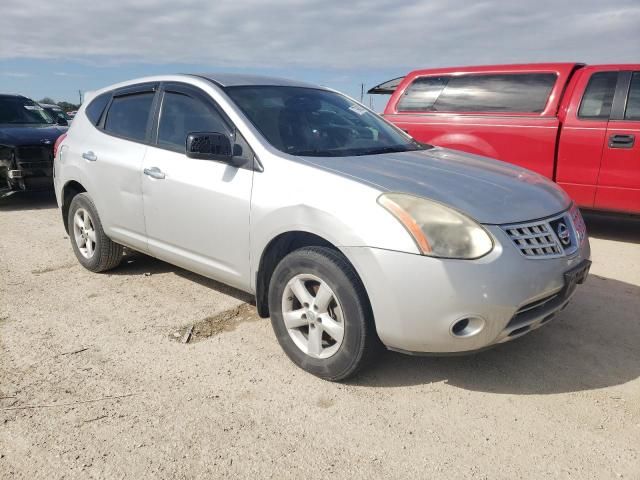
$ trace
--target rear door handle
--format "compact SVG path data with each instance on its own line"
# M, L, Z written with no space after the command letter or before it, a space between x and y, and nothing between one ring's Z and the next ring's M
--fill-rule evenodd
M157 179L164 179L165 177L165 173L161 171L158 167L153 167L149 168L144 168L143 173L144 171L144 174L152 178Z
M635 141L635 135L625 135L617 134L609 137L609 148L633 148Z
M89 151L82 153L82 158L83 158L88 161L94 162L98 159L97 158L96 154L92 151Z

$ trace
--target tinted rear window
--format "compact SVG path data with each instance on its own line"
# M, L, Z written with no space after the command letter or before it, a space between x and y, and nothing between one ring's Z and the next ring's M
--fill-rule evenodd
M578 113L578 117L589 119L608 119L610 115L612 105L618 76L618 72L599 72L592 75L590 79L582 99Z
M92 124L97 125L99 122L103 112L109 101L111 97L111 92L105 93L98 96L90 102L90 104L86 107L85 112L86 116L88 117Z
M628 98L625 114L625 120L640 120L640 72L634 72L631 83Z
M154 95L153 91L144 93L134 94L114 98L108 111L105 122L105 131L112 134L140 141L145 140L148 120Z
M418 78L407 88L398 105L398 111L483 112L542 113L558 76L552 73L528 73L526 74L500 74L424 77Z

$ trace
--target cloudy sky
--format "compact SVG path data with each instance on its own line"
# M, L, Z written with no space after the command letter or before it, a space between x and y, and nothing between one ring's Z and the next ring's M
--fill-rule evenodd
M78 90L90 90L129 78L158 73L218 71L236 71L287 76L332 86L359 98L360 82L370 86L417 68L494 63L548 61L578 61L590 63L640 62L640 0L596 1L592 0L536 1L384 0L135 0L2 0L0 19L0 92L19 92L37 99L47 95L57 100L78 100Z

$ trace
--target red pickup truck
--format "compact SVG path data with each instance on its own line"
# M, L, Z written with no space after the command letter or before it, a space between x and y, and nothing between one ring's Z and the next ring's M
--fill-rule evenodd
M581 207L639 214L640 210L640 76L640 64L588 66L576 63L550 63L546 64L509 65L419 70L374 87L369 93L391 94L383 116L419 141L488 156L519 165L540 173L560 184Z

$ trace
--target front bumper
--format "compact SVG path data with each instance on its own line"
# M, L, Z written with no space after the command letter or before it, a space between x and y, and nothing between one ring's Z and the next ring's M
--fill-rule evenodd
M11 193L17 191L49 190L53 188L53 146L49 144L37 144L35 145L22 145L15 147L3 147L5 154L0 162L0 193Z
M555 258L539 259L527 258L519 253L502 229L496 226L487 227L497 241L494 251L479 260L461 260L443 259L366 247L342 247L343 251L353 264L361 277L369 296L379 337L388 348L413 353L459 353L479 350L514 339L546 323L565 307L574 293L574 289L566 287L565 272L584 264L590 257L590 242L586 238L573 255ZM468 335L456 335L452 330L457 321L472 318L480 328Z
M49 160L48 162L31 162L20 164L16 167L11 168L4 166L0 166L0 193L23 191L30 191L49 190L53 188L53 171L52 164Z

